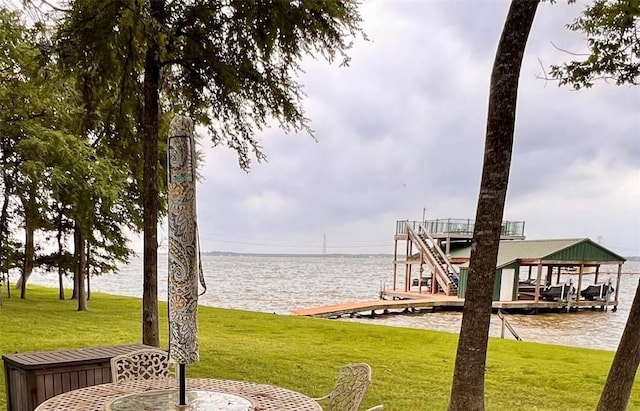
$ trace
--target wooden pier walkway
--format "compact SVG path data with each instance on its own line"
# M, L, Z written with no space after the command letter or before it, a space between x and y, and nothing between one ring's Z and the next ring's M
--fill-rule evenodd
M338 318L343 316L370 315L375 315L377 310L386 315L392 311L397 312L412 312L423 309L445 307L457 307L461 309L465 301L455 296L446 296L430 295L423 298L394 300L378 300L358 302L351 302L304 309L300 309L293 311L293 315L304 316L309 316L323 318Z
M292 315L325 318L339 318L345 316L374 316L380 314L403 313L412 313L427 309L436 310L440 308L462 310L464 303L464 299L453 296L446 296L442 294L421 294L410 292L394 292L386 294L387 299L357 302L352 302L293 310ZM530 300L521 300L517 301L494 301L492 305L493 309L512 310L539 310L543 312L551 310L561 310L567 307L567 301L540 301L536 303ZM571 302L571 309L602 309L606 306L612 308L618 304L616 300L607 302L599 301L587 301Z

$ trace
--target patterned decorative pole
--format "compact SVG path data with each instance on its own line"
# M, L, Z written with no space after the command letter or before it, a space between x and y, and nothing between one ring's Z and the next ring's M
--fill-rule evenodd
M171 359L176 361L179 365L180 395L180 405L186 405L186 378L185 365L199 361L198 326L197 318L198 302L198 277L199 259L196 217L195 186L195 146L193 134L194 128L193 121L186 116L176 116L170 123L168 142L168 226L169 248L168 302L169 316L169 351Z

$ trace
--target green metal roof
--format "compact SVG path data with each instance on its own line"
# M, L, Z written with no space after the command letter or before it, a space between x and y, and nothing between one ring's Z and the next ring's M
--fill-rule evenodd
M525 259L555 261L565 261L568 263L583 262L581 263L598 262L623 263L626 259L616 254L587 238L577 239L527 240L511 240L501 241L500 244L497 262L497 269L521 259ZM471 246L450 252L452 257L470 257Z

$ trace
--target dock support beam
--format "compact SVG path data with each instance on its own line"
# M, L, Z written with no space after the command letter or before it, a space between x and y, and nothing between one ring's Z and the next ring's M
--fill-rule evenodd
M618 268L616 285L615 294L615 299L616 305L614 305L613 312L617 311L617 308L619 293L621 279L622 267L622 263L620 263L619 265L618 263Z
M404 291L407 292L409 291L409 283L408 285L409 280L409 276L410 264L409 260L410 252L410 246L411 242L407 235L407 238L405 250L406 255L405 258L405 276L404 287Z
M542 274L542 263L540 262L537 267L537 271L536 282L535 293L534 300L537 310L537 306L539 301L540 293L540 285Z
M408 273L407 282L405 288L408 293L411 289L411 283L412 269L412 265L410 262L408 265ZM407 258L408 260L413 252L413 242L409 239L408 246L408 254Z
M582 283L582 278L584 270L584 263L582 263L579 268L578 281L576 295L576 303L578 303L580 299L580 295ZM578 304L575 305L578 306Z
M397 250L398 240L394 238L394 251L393 266L394 264L393 271L393 291L396 291L397 277Z

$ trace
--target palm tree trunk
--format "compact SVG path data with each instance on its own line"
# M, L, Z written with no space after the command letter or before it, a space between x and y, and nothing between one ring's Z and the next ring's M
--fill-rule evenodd
M632 304L622 337L612 363L609 373L596 409L598 411L626 411L637 371L640 364L640 284L639 284Z
M495 57L491 78L483 170L477 207L467 287L460 336L458 343L449 410L454 411L484 411L484 381L489 327L490 323L495 272L504 207L507 189L513 144L518 84L522 59L529 34L538 5L538 0L512 0Z

